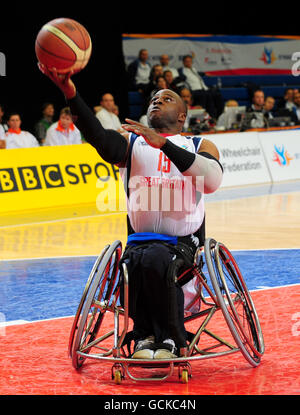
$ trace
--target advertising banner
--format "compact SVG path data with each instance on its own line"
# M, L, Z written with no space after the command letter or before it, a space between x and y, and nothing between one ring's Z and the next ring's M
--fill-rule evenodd
M170 58L170 67L182 68L182 57L188 53L194 57L193 63L196 69L211 75L252 75L275 74L299 74L299 70L300 48L300 37L269 36L233 36L211 35L166 35L162 34L152 35L129 35L123 34L123 49L126 65L137 58L140 49L147 49L149 54L149 63L153 65L159 62L159 55L168 54ZM292 71L294 66L296 70Z
M264 152L266 161L268 165L272 179L275 182L290 180L300 179L300 130L293 131L280 131L259 133L258 136Z
M125 210L125 193L118 168L102 160L96 151L88 144L65 146L55 146L6 150L0 151L0 213L4 213L25 210L81 204L95 203L100 213L121 211Z
M256 132L242 132L244 133L222 134L211 134L203 137L215 143L220 153L220 162L224 168L223 181L221 187L225 187L264 183L270 183L271 180L267 165L264 157L262 148Z

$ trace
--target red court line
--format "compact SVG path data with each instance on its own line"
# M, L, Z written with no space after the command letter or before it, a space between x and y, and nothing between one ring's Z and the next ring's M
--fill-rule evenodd
M1 358L0 395L67 395L71 394L84 395L186 395L296 395L300 393L300 327L299 306L300 284L281 288L251 292L260 318L265 340L266 350L261 363L257 368L252 368L240 353L214 359L192 362L192 378L188 384L179 383L177 372L165 382L134 382L127 378L119 385L115 385L111 378L111 363L104 363L88 359L78 372L72 366L67 351L69 332L73 318L66 318L6 327L5 335L1 337L0 360ZM223 325L224 319L216 324Z

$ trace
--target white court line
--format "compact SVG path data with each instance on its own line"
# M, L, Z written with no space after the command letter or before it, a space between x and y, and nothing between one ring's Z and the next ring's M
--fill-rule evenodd
M101 213L93 215L81 216L72 217L55 219L36 222L31 222L22 224L2 225L1 224L0 229L12 228L16 227L27 226L37 225L51 223L61 222L66 221L86 219L93 218L100 216L117 215L124 213L125 215L126 211L121 211L119 212Z
M68 318L74 318L75 314L70 316L64 316L51 318L38 320L29 321L25 320L17 320L5 322L0 323L0 327L3 327L16 325L29 324L41 322L56 320ZM294 283L294 284L278 286L262 288L263 289L257 289L249 290L250 292L254 292L270 290L278 289L283 288L296 286L300 286L300 283Z
M102 252L97 253L99 254L91 254L75 255L55 256L45 257L23 258L16 258L8 259L0 258L0 262L19 261L41 260L52 259L58 259L75 258L96 257ZM250 249L230 249L231 252L236 252L267 251L274 251L279 250L277 251L288 250L300 250L300 247L293 247L291 248L272 248Z

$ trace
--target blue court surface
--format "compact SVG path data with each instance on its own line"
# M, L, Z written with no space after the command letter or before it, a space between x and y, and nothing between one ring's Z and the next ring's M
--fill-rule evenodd
M96 257L92 256L84 257L47 258L39 259L1 261L0 278L1 282L0 293L1 312L7 322L18 320L32 321L62 317L75 315L82 293ZM244 277L249 290L255 290L296 284L300 284L300 249L282 249L277 250L250 250L233 252L235 258Z

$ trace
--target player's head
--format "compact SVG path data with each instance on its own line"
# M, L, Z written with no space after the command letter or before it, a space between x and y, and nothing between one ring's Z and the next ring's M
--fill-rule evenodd
M157 92L151 99L149 105L147 113L148 122L149 126L155 129L161 130L162 129L170 129L175 130L181 132L186 118L187 112L187 107L185 103L178 94L173 91L169 89L162 89Z

